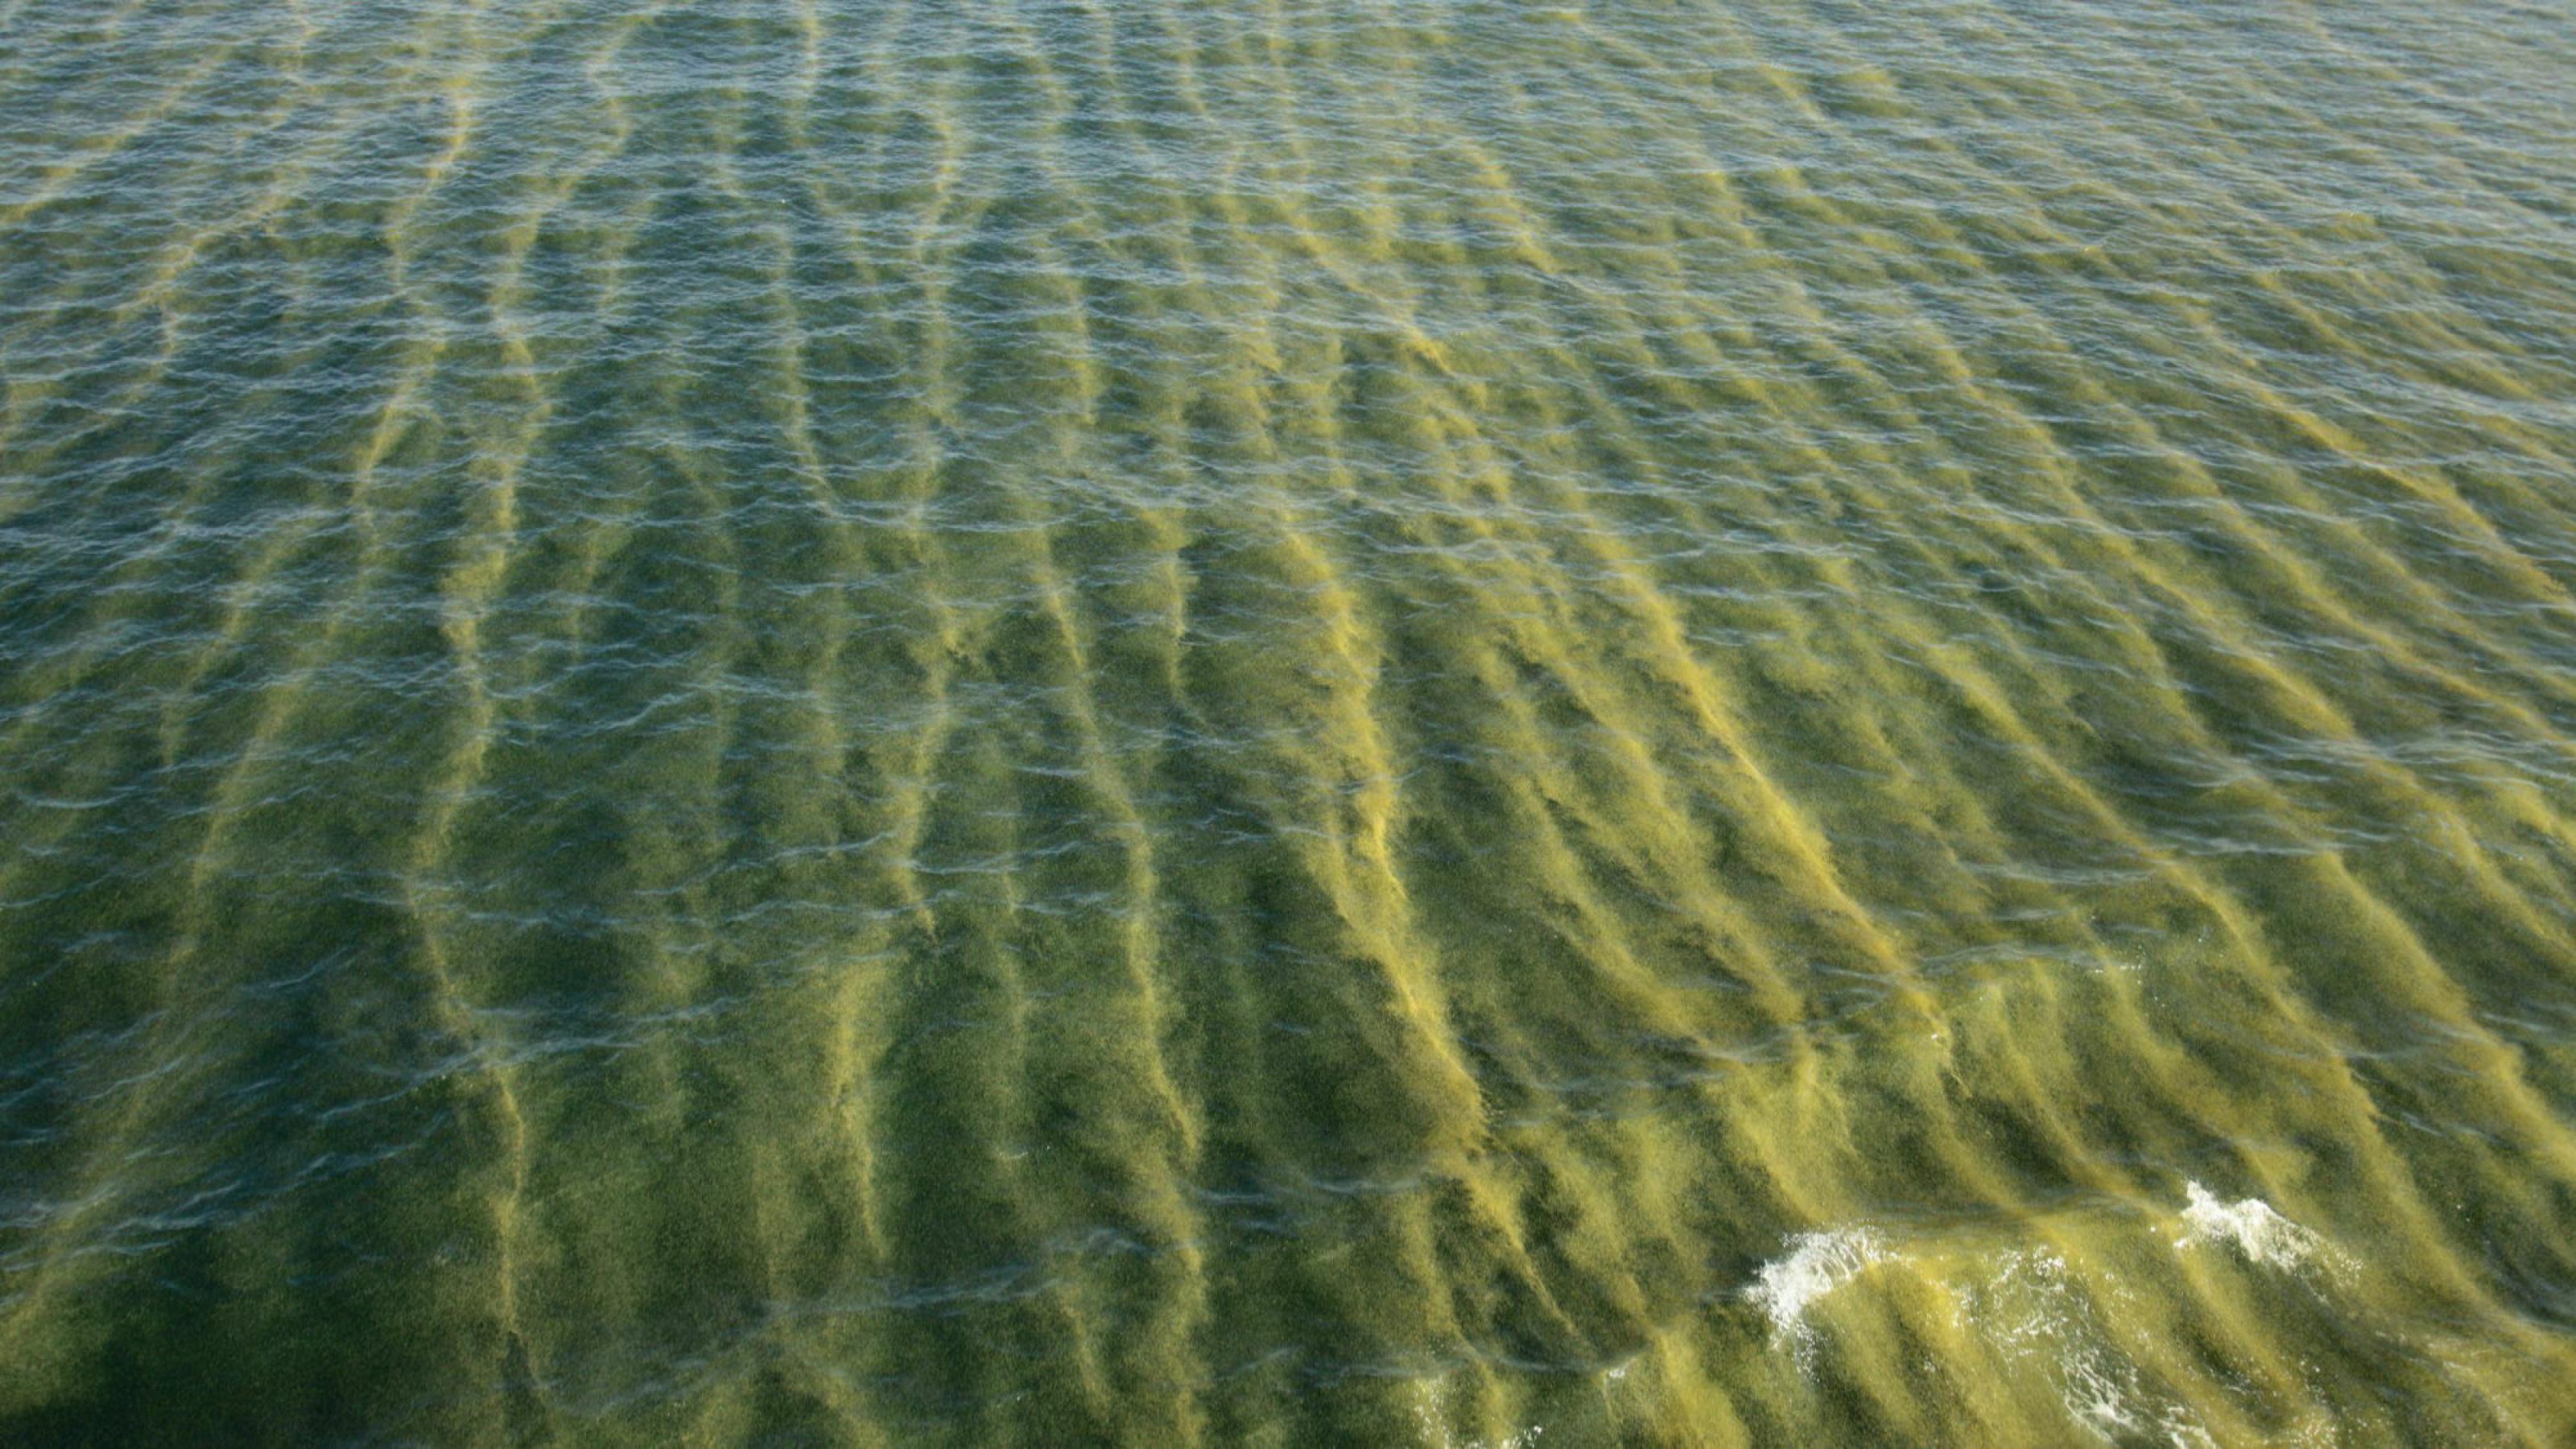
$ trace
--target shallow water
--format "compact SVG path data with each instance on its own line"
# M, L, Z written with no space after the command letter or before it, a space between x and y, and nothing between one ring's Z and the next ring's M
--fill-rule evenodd
M0 2L0 1441L38 1443L2536 1444L2576 1433L2576 18L2567 5L1223 3Z

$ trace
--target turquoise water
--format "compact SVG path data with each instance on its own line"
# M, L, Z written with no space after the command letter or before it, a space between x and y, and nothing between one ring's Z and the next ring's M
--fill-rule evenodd
M2576 1430L2576 20L2566 5L1127 3L0 3L0 1440L13 1444L2563 1444Z

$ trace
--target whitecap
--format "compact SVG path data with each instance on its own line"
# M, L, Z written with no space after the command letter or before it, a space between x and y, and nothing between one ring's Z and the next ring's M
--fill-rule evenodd
M1744 1297L1763 1310L1772 1327L1774 1345L1793 1344L1803 1353L1813 1337L1803 1318L1808 1307L1875 1263L1892 1256L1879 1233L1867 1227L1846 1227L1797 1235L1788 1240L1789 1253L1762 1266L1755 1282L1744 1290Z
M2286 1218L2259 1198L2245 1198L2232 1203L2223 1202L2195 1180L2186 1184L2187 1201L2182 1213L2187 1230L2182 1243L2186 1246L2216 1241L2230 1243L2248 1261L2286 1271L2321 1258L2330 1263L2333 1259L2320 1235Z

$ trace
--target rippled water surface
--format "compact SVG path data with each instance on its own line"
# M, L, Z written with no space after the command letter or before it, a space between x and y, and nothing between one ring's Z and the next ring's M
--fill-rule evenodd
M0 1439L10 1443L2563 1445L2576 1430L2576 13L2568 5L1364 0L0 1Z

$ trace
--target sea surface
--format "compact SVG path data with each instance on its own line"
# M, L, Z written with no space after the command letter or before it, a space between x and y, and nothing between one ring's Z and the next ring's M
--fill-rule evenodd
M2096 0L910 0L0 0L0 1443L58 1445L2550 1446L2576 1437L2576 4Z

